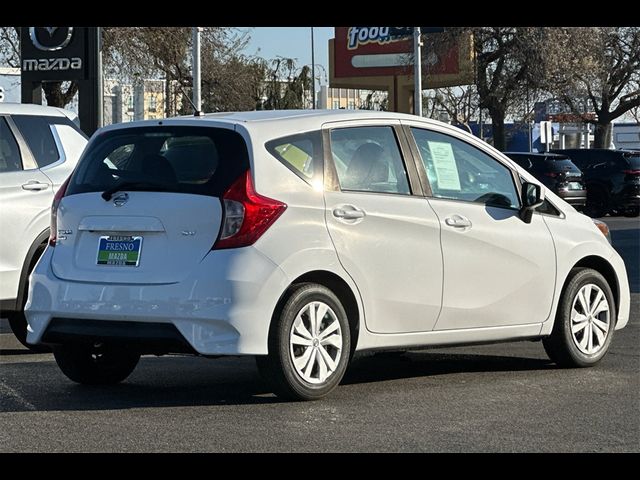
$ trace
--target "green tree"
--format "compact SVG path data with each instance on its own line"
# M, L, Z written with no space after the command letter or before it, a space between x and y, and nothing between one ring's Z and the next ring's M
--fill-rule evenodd
M307 107L308 95L312 88L311 69L306 65L299 68L295 59L279 57L266 64L264 93L262 107L264 109L302 109Z

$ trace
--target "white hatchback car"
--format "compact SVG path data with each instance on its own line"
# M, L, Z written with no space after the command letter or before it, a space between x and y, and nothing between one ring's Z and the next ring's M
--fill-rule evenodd
M50 245L32 274L27 313L30 343L53 345L56 361L68 378L81 383L116 383L131 374L142 354L185 352L203 355L256 355L258 366L280 396L301 399L320 399L338 385L354 351L541 339L551 359L563 366L592 366L605 355L615 330L624 327L629 318L630 294L624 262L608 242L606 227L579 213L501 153L480 140L449 125L412 116L380 112L328 111L265 111L148 121L105 127L94 135L68 184L58 192L54 201Z
M23 310L27 297L27 284L28 276L45 247L49 236L50 210L55 192L71 173L87 143L87 138L76 125L77 114L63 109L26 104L0 103L0 233L0 299L1 317L8 317L11 328L20 342L26 345L27 325Z

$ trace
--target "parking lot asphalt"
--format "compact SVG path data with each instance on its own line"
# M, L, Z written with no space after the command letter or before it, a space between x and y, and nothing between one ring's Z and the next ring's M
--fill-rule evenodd
M17 343L4 320L0 320L0 452L376 452L380 451L439 452L640 452L640 220L607 216L615 246L626 261L632 293L631 319L626 329L616 332L609 353L597 367L588 369L559 369L547 359L540 341L362 356L354 361L340 387L325 400L308 403L284 403L271 394L260 379L252 358L229 358L214 360L184 356L144 357L126 383L110 387L84 387L71 383L58 369L51 354L32 354Z

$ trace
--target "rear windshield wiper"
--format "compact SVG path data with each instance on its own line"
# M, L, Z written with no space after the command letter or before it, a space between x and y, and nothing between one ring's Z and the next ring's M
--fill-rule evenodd
M113 186L104 191L101 195L104 200L108 201L112 198L113 194L119 191L126 189L144 189L148 188L157 189L162 191L166 191L168 187L166 184L158 183L147 181L122 181L117 183Z

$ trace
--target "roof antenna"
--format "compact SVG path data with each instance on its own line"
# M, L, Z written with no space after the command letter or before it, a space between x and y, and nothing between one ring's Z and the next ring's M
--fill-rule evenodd
M194 112L192 116L197 117L203 116L203 113L199 110L197 108L195 104L189 96L185 92L181 83L177 83L184 97L188 100L192 107Z

